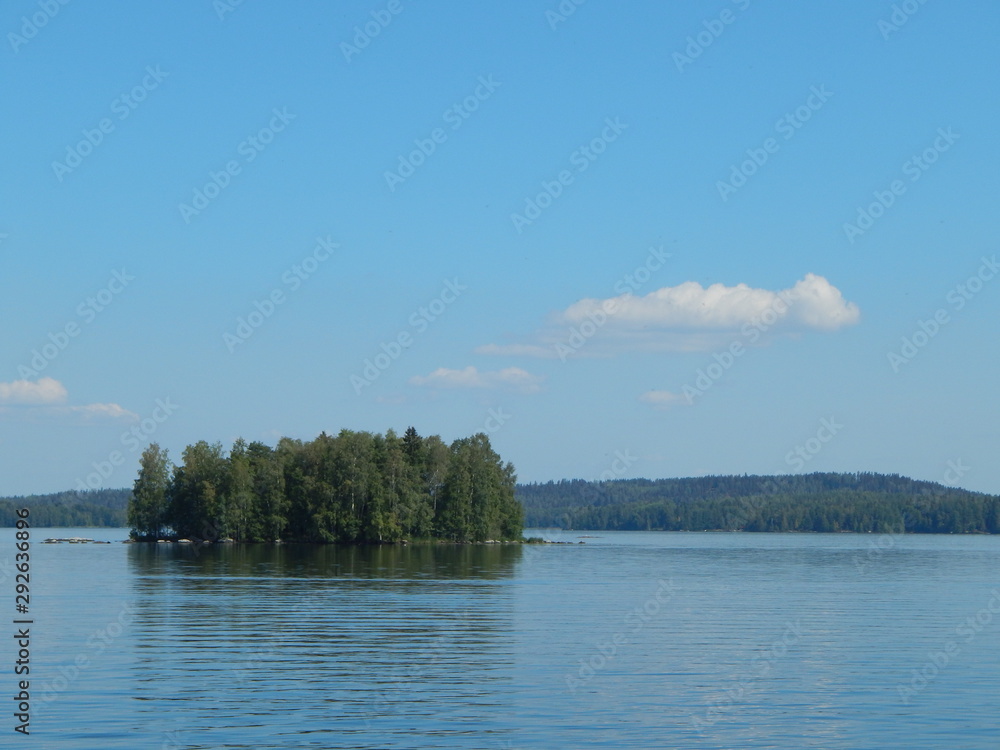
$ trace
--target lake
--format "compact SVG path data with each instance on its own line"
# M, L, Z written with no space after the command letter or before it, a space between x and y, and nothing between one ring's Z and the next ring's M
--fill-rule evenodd
M59 750L254 748L997 748L1000 738L1000 537L637 532L543 532L559 545L328 547L290 545L123 545L124 529L32 529L31 591L31 736L16 745ZM13 529L3 530L6 608L14 612ZM76 535L117 541L109 545L41 544L44 537ZM9 645L4 690L13 696L16 648ZM15 722L7 710L8 737Z

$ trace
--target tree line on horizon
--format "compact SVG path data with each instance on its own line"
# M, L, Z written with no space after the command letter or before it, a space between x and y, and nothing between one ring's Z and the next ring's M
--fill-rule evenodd
M634 479L597 482L574 480L516 485L514 495L524 508L526 527L555 527L598 530L666 530L821 531L949 533L1000 533L1000 498L896 475L819 473L796 475L756 476L736 475L652 480ZM34 526L122 527L129 525L125 511L134 493L128 489L104 489L0 499L0 526L11 527L16 523L16 508L30 506ZM433 451L441 458L450 451L443 443ZM430 451L438 442L426 437L423 449ZM274 450L266 447L253 449L258 456ZM265 485L258 472L258 485ZM165 477L171 481L169 465Z
M71 490L43 495L19 496L0 498L0 527L14 527L17 520L17 509L26 507L30 508L32 525L36 527L121 527L125 525L128 490L114 489L96 489L83 491Z
M646 530L691 531L718 530L761 532L952 533L1000 533L1000 497L914 480L895 474L888 475L865 472L766 476L716 476L661 480L627 479L598 482L571 480L518 486L518 496L525 508L527 526L601 530Z
M126 513L132 539L147 541L166 537L254 542L275 540L332 543L389 543L412 539L436 538L459 542L521 539L524 512L514 496L516 477L513 465L502 461L484 432L446 444L438 436L422 437L410 426L401 438L391 429L385 435L344 430L334 437L323 433L311 442L282 438L274 448L262 443L237 440L227 454L221 444L202 441L185 447L180 465L172 465L167 452L154 442L143 452Z

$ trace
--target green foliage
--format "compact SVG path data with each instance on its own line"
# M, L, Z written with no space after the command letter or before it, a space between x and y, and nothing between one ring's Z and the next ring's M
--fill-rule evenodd
M158 444L153 443L143 453L140 459L140 470L132 491L132 498L128 505L127 518L133 539L156 540L162 535L168 513L168 491L170 483L170 464L167 451L160 448Z
M0 499L0 527L14 527L17 520L16 509L26 507L31 509L31 524L36 527L122 527L126 525L126 509L131 497L131 491L127 489L100 489L102 490L69 491L44 495L35 495Z
M714 530L847 532L1000 533L1000 498L893 475L819 473L806 475L772 476L721 476L659 480L618 480L607 482L564 481L519 486L518 497L526 509L528 526L604 530L659 530L692 531Z
M166 494L166 516L160 520L159 534L184 528L191 537L215 539L228 535L242 540L385 541L439 537L457 540L519 539L523 526L589 529L899 532L942 533L1000 533L1000 498L891 475L864 474L820 474L781 476L717 476L682 479L597 482L571 480L517 486L512 465L501 466L484 435L457 441L449 447L436 436L422 438L410 427L402 438L344 431L336 438L323 435L310 443L283 438L276 447L238 441L227 458L219 448L202 443L185 450L185 464L173 470ZM33 526L126 526L126 506L134 504L127 522L139 536L154 531L151 525L140 526L145 501L132 500L133 492L124 488L0 499L0 526L14 526L17 507L30 507ZM211 498L214 510L208 514L190 503L200 506ZM192 476L201 476L200 486L192 486Z
M194 445L186 447L183 453L183 464L175 468L168 492L169 496L169 508L166 520L179 537L214 540L229 537L232 515L230 507L231 498L226 492L229 487L230 468L220 443L210 445L203 440Z
M455 441L451 448L451 457L441 492L441 499L436 517L435 527L439 536L458 541L481 541L520 538L522 519L521 509L514 497L516 478L511 464L504 465L498 455L493 451L485 434L479 433L473 437Z
M220 444L197 443L187 447L168 481L167 456L154 444L145 453L128 512L134 539L156 538L168 528L179 538L268 542L280 538L290 541L361 543L379 543L438 536L457 541L473 541L521 539L523 512L514 497L514 467L502 464L484 433L457 441L449 448L436 436L421 438L412 427L400 438L391 430L384 435L344 430L336 438L323 433L310 443L283 438L274 450L260 443L236 442L227 457Z

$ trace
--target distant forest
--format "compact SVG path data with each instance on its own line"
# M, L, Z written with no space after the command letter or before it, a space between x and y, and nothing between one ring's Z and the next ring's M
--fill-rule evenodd
M518 486L518 497L525 507L526 526L600 530L671 530L675 531L734 530L758 532L833 532L1000 533L1000 497L982 494L893 475L866 473L816 473L805 475L750 476L713 476L694 478L653 480L633 479L598 482L571 480Z
M436 538L459 542L521 539L523 515L514 495L516 478L512 464L502 462L483 432L447 445L437 436L423 438L411 426L401 438L390 430L384 435L343 430L336 437L325 434L306 442L282 437L274 449L262 443L238 440L227 454L219 443L199 442L184 449L180 465L172 465L165 451L155 444L144 451L126 515L134 540L153 540L167 536L203 540L387 543L404 540Z
M592 482L577 480L517 485L514 495L524 508L525 526L591 530L707 530L851 532L1000 533L1000 498L895 475L822 473L803 475L755 476L717 476L677 479ZM30 506L35 526L128 526L126 510L132 491L124 489L0 499L0 526L14 526L16 507ZM450 449L425 437L425 450L437 453L439 469ZM298 481L295 467L290 469L293 488ZM297 445L285 446L290 455L298 452Z
M100 489L84 491L67 491L53 494L7 497L0 499L0 527L14 527L17 519L16 509L26 507L31 510L30 521L33 527L126 527L126 509L131 493L131 489Z

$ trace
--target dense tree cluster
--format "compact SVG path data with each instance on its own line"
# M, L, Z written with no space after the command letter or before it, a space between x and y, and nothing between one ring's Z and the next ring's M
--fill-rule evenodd
M608 482L564 481L519 486L518 496L525 508L527 526L604 530L657 530L696 531L711 530L835 532L1000 533L1000 498L893 475L819 473L783 476L720 476L658 480L617 480Z
M523 512L514 495L516 478L512 464L502 462L483 433L446 444L437 436L422 438L411 426L401 438L390 430L384 435L343 430L335 438L324 433L308 443L283 437L274 449L260 442L237 441L227 455L219 443L199 442L184 449L181 465L172 467L165 450L154 444L144 451L127 513L133 538L147 540L172 535L180 538L239 541L384 542L433 537L462 542L521 539Z

